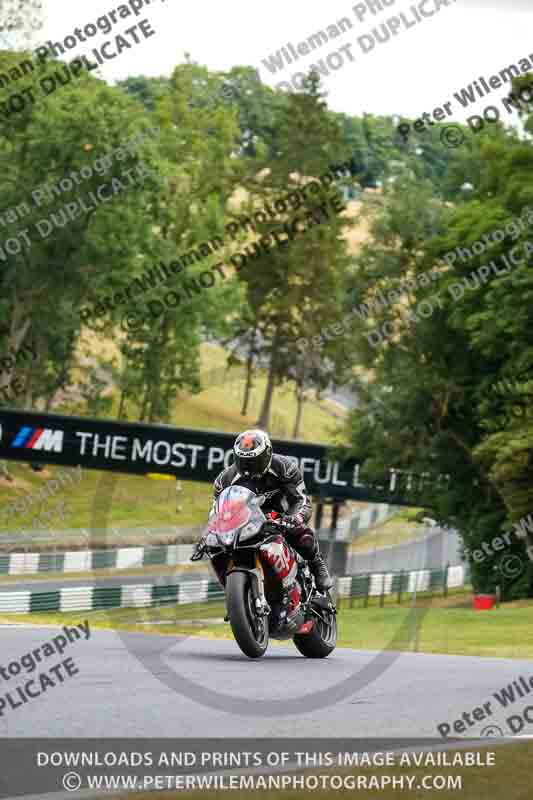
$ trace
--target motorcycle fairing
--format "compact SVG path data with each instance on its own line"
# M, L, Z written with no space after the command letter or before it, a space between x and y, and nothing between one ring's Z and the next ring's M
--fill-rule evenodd
M276 575L282 582L284 586L290 585L294 581L297 571L297 565L296 560L291 550L288 546L283 536L279 535L262 544L259 549L261 556L270 566Z
M219 496L215 502L212 515L209 520L208 525L207 544L215 547L217 543L225 547L232 545L238 535L240 539L250 538L260 531L266 519L260 507L262 499L246 488L241 486L232 486L225 489Z

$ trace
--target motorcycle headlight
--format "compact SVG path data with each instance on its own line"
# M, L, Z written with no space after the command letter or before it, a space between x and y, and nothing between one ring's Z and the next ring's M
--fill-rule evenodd
M226 532L222 533L221 532L217 533L217 537L219 542L224 545L229 545L233 542L235 535L235 531Z
M262 524L255 522L251 522L244 526L239 537L240 541L242 541L251 538L258 533L258 532Z

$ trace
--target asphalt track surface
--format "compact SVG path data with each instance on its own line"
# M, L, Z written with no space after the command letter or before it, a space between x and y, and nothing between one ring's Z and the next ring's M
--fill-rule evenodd
M443 569L448 563L453 566L463 563L460 556L461 539L455 529L440 529L419 540L363 553L351 553L348 559L347 574L388 571L427 569Z
M162 635L95 630L88 641L78 641L68 647L62 658L73 657L79 673L27 703L16 710L6 710L0 720L0 736L15 737L247 737L438 737L437 724L460 718L461 714L492 700L493 715L487 720L475 723L464 736L481 737L488 724L497 725L509 735L504 718L518 713L533 701L533 692L513 704L512 709L502 709L491 695L521 675L528 679L533 672L530 661L405 653L380 653L392 662L378 675L376 653L339 648L326 660L305 660L291 644L271 647L264 658L254 662L241 655L235 642L186 637L170 637ZM5 665L51 639L60 630L43 627L1 627L2 650L0 665ZM259 701L288 702L295 696L315 696L352 675L347 693L310 712L263 715ZM248 702L237 711L229 700L222 711L202 701L201 692L182 689L184 679ZM362 686L360 669L372 662L374 678ZM60 658L56 655L46 660L47 666L53 666ZM164 684L173 680L181 691ZM526 726L524 733L533 733L533 725ZM1 681L0 692L6 692L6 682Z

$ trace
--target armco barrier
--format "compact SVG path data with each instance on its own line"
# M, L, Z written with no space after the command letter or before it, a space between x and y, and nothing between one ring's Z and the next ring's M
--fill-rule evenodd
M190 581L179 584L156 585L152 584L127 585L115 587L68 587L49 592L43 591L0 592L0 612L5 614L14 613L21 614L35 612L59 612L121 608L149 607L167 604L180 604L205 602L209 599L223 598L223 592L217 581L204 579L197 581Z
M176 566L188 563L193 550L193 545L166 545L98 550L80 550L61 553L12 553L0 555L0 574L17 575L51 572L65 573L74 572L91 572L97 569L124 569L141 568L145 566Z
M0 592L0 614L18 613L22 614L40 611L57 612L61 611L92 610L132 607L147 607L170 604L200 603L223 598L223 592L217 581L206 579L164 585L144 584L113 587L68 587L49 592L41 591ZM378 573L337 578L336 589L339 599L356 597L383 596L394 594L421 592L441 587L445 594L448 588L464 585L467 575L463 565L442 570L423 570L395 573Z

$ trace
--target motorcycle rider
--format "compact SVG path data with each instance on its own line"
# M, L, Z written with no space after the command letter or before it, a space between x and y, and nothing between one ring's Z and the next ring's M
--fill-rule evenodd
M214 503L223 490L232 485L241 485L257 494L266 495L266 500L262 507L263 513L278 512L281 516L282 530L289 543L300 556L308 562L316 581L317 588L323 592L331 588L333 584L325 562L320 554L318 542L313 531L307 524L311 516L311 505L300 470L289 457L275 454L268 434L260 429L245 430L236 438L233 449L235 458L233 464L221 472L214 482ZM204 547L203 537L197 545L193 556L199 557Z

